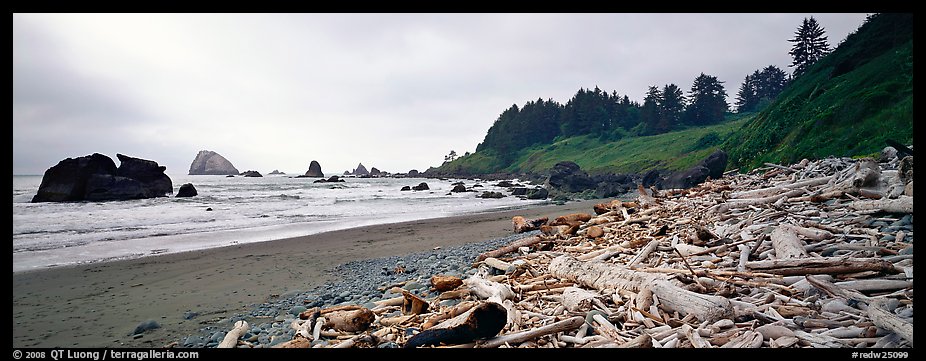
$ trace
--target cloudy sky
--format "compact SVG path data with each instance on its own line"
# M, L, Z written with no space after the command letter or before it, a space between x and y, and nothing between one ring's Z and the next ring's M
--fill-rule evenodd
M647 86L674 83L687 90L700 72L716 76L725 83L731 101L746 74L773 63L790 73L789 39L804 17L814 16L821 23L834 46L862 24L866 14L792 14L13 14L13 174L40 174L62 159L99 152L114 158L116 153L154 160L168 167L168 174L185 174L199 149L213 150L227 157L239 170L305 172L311 160L319 160L325 173L339 173L362 164L395 173L440 165L448 151L473 151L497 116L510 105L544 97L564 103L581 87L614 90L640 102Z

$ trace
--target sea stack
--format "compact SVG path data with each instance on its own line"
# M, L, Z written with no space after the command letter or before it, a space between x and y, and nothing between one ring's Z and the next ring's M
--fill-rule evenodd
M45 172L37 194L33 198L31 202L97 201L122 200L161 197L173 193L171 180L164 172L166 168L153 161L130 157L120 154L116 154L121 163L117 169L111 158L98 153L78 158L66 158Z
M190 166L189 175L238 175L240 172L233 166L231 162L216 152L205 150L201 150L197 155Z
M353 171L353 174L359 176L365 175L369 175L369 171L364 167L362 163L360 163L357 168Z
M306 172L304 176L307 177L319 178L323 178L324 176L319 163L317 161L313 160L310 164L309 168Z

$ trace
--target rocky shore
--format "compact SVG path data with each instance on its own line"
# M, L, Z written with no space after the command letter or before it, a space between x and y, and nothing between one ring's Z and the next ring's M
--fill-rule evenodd
M813 348L913 347L913 158L886 149L881 159L829 158L814 162L804 161L788 166L773 164L747 174L727 174L689 189L638 188L638 198L632 202L616 200L595 205L591 212L536 219L512 218L515 232L538 228L541 234L529 233L451 249L347 263L334 270L342 278L321 288L283 295L278 301L257 306L250 314L236 315L198 335L177 342L182 346L320 348L376 347L383 348L432 346L552 348L577 347L733 348Z

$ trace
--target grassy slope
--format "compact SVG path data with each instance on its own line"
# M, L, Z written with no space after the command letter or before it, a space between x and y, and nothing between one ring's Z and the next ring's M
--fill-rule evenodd
M613 142L602 142L597 137L581 136L557 140L552 144L536 146L520 151L513 165L502 169L494 153L481 151L459 159L442 167L441 170L459 170L469 174L476 174L500 172L531 173L546 171L559 161L568 160L576 162L582 169L592 173L613 172L617 173L640 172L654 168L678 170L690 167L718 148L723 139L748 122L750 116L712 126L691 128L659 135L627 138Z
M905 18L892 15L888 18L876 19L858 31L852 42L848 40L830 55L813 66L782 93L778 100L756 116L755 120L733 134L722 146L730 152L732 166L750 169L767 162L790 164L804 158L817 159L829 156L854 156L874 154L886 146L884 139L891 139L904 143L913 143L913 62L912 17L907 23Z

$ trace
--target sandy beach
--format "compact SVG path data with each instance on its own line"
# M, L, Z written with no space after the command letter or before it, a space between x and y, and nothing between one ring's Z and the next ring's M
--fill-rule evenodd
M517 215L528 217L556 216L579 211L588 213L597 201L583 201L560 206L543 206L530 209L479 214L363 227L279 240L128 260L19 273L13 274L13 347L162 347L205 326L289 291L307 289L333 279L329 271L347 261L405 254L511 235L511 217ZM156 320L162 327L135 339L130 335L136 326L146 320ZM186 311L198 312L199 316L190 320L183 318Z

